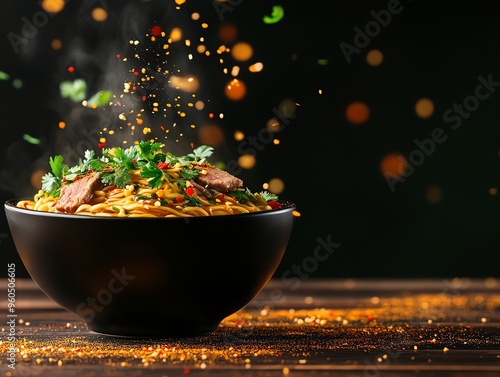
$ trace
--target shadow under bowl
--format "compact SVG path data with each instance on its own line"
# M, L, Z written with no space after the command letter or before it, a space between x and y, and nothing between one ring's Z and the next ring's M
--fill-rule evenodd
M292 232L295 204L282 201L282 209L254 213L188 218L116 218L52 213L16 208L17 200L10 200L3 204L15 246L29 274L46 295L67 310L81 317L92 331L113 336L146 337L197 336L215 330L223 319L247 305L271 279L282 259Z

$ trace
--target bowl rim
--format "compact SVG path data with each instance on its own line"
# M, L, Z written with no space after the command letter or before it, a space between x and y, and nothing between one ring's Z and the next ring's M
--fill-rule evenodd
M277 215L277 214L294 211L297 207L295 203L284 200L277 200L283 206L280 208L257 212L230 214L225 215L205 216L181 217L140 217L94 216L75 214L58 213L52 212L40 211L24 208L16 207L17 202L24 200L33 200L29 198L22 198L20 199L9 199L4 202L4 206L5 212L15 212L23 214L42 217L61 218L81 220L92 220L125 221L182 221L186 222L191 221L207 221L199 219L227 218L244 217L267 216Z

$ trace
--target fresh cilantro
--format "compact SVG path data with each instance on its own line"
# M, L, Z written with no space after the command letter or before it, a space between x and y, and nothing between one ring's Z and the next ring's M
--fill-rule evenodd
M205 162L208 157L212 156L214 149L213 147L203 145L199 147L193 150L194 151L186 156L188 157L195 161L200 162Z
M163 183L163 179L165 176L163 172L159 169L156 166L153 162L148 162L146 165L142 166L141 176L144 178L147 178L149 183L150 187L155 188L160 188Z
M192 197L184 193L184 199L188 201L189 205L198 207L202 207L202 204L200 200L194 197Z
M68 170L68 166L64 163L64 159L62 155L58 155L49 158L49 163L52 172L46 173L42 178L42 190L46 192L51 196L55 196L56 197L60 195L60 190L64 173Z
M139 144L139 150L143 158L152 161L156 153L160 152L163 145L163 144L156 142L145 141L141 141Z
M271 201L275 201L278 200L278 196L274 194L270 193L267 191L261 191L258 195L267 202Z
M46 173L42 178L42 190L46 192L51 196L58 197L60 194L61 181L51 173Z
M251 192L250 195L246 192L242 190L236 190L234 191L228 192L226 195L233 197L240 203L246 203L250 201L250 198Z
M257 205L266 205L269 201L273 201L278 200L278 196L270 193L266 191L262 191L259 193L253 193L247 188L244 190L239 190L231 191L226 194L235 198L238 202L243 203L251 202Z
M64 170L68 168L67 165L64 164L64 160L63 156L59 155L56 156L49 159L49 163L53 174L57 177L62 178L62 174Z
M184 169L179 173L179 174L181 178L185 179L186 180L190 180L195 178L199 176L199 172L198 170Z
M126 166L122 165L116 165L112 166L114 170L109 172L101 172L101 181L106 184L111 186L115 186L121 188L122 188L129 184L131 180L129 171Z

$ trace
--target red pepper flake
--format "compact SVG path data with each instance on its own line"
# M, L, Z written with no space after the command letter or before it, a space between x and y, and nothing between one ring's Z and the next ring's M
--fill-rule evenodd
M134 74L135 76L139 76L140 73L137 71L135 71Z
M275 201L269 201L268 204L272 209L276 209L281 208L281 204L279 202Z
M119 54L116 54L116 58L120 59L121 58L121 54L117 53Z
M135 158L133 159L132 160L133 164L137 164L137 160Z
M183 202L184 201L183 198L179 197L176 197L176 202L179 203Z
M152 27L150 31L152 35L156 37L160 36L162 32L162 28L160 26L156 25Z
M374 320L376 318L374 316L370 315L367 316L367 321L370 322Z
M115 190L117 188L114 184L113 186L110 186L109 190L110 192Z
M99 143L98 146L101 150L102 149L106 147L106 143Z
M193 150L194 148L194 143L192 142L191 141L190 146Z
M186 190L186 194L190 197L192 197L195 193L194 189L190 186L191 187L187 187Z
M75 70L76 69L72 66L69 66L67 69L67 70L69 73L73 73Z
M24 208L27 209L28 209L28 204L26 201L24 204Z
M171 166L167 163L163 162L160 162L156 165L158 169L163 170L167 169Z
M142 101L146 101L147 100L147 96L144 95L141 97Z

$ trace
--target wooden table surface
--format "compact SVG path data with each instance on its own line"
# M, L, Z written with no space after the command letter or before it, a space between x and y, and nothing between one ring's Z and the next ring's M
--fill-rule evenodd
M184 376L188 375L239 376L313 376L366 377L415 375L420 376L475 376L500 377L500 278L474 279L459 278L426 280L304 280L292 286L273 279L254 301L238 312L225 319L214 333L194 338L134 339L108 337L91 332L77 316L61 308L43 294L30 279L18 279L16 283L15 360L9 359L9 322L6 279L1 280L2 336L0 347L0 376Z

